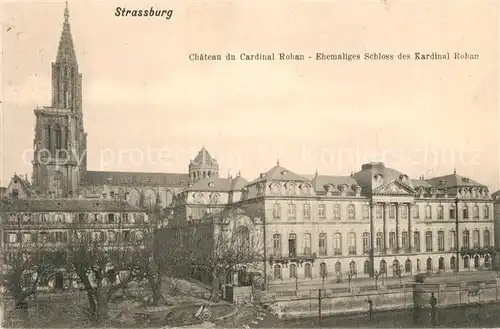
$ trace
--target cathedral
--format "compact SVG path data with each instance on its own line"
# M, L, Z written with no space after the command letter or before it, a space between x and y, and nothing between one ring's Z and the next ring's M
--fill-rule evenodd
M50 106L41 106L33 110L36 118L33 147L34 151L32 181L25 177L15 174L6 190L2 192L6 196L21 199L33 198L42 199L83 199L94 198L128 200L132 205L145 206L160 202L163 208L169 206L177 192L185 189L201 178L210 177L219 179L219 165L204 147L200 150L198 154L189 164L187 173L161 173L97 171L87 170L87 134L84 127L84 115L82 97L82 78L76 56L69 18L69 11L66 6L60 40L55 61L52 65L52 102Z

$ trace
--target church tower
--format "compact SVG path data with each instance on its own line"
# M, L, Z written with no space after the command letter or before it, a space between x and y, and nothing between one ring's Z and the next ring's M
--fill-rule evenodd
M212 157L204 147L202 148L194 159L190 161L189 168L188 166L189 173L189 177L191 181L196 181L203 178L212 177L219 177L219 165L216 160L216 159Z
M56 60L52 65L52 106L37 107L34 112L36 117L34 147L33 172L33 185L40 194L55 198L64 198L76 196L79 182L85 174L87 165L86 141L87 137L83 125L82 98L82 76L79 72L69 21L69 10L66 2L63 26L57 53Z

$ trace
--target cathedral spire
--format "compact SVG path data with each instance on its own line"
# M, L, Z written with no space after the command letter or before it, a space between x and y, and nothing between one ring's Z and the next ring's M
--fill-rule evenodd
M66 63L70 64L77 65L77 62L71 32L69 20L69 12L68 3L66 0L66 5L64 13L64 19L62 32L60 40L56 59L56 63Z

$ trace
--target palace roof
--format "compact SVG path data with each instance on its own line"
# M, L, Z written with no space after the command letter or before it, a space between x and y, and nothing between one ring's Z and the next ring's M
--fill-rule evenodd
M189 179L189 174L179 173L159 173L137 172L88 171L87 170L83 184L81 185L94 186L108 185L139 186L158 186L181 187L187 187Z

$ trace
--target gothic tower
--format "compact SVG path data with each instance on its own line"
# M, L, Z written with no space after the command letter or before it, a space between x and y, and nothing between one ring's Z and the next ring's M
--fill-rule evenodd
M55 198L66 198L76 195L79 183L85 174L87 163L86 141L87 137L83 125L82 98L82 76L79 71L72 38L69 20L69 10L66 2L63 26L58 48L56 60L52 65L52 106L37 107L34 112L36 117L34 147L33 172L33 184L39 193Z
M191 181L196 181L203 178L212 177L219 177L219 165L216 160L212 157L204 147L202 147L197 156L190 162L189 167L189 176Z

